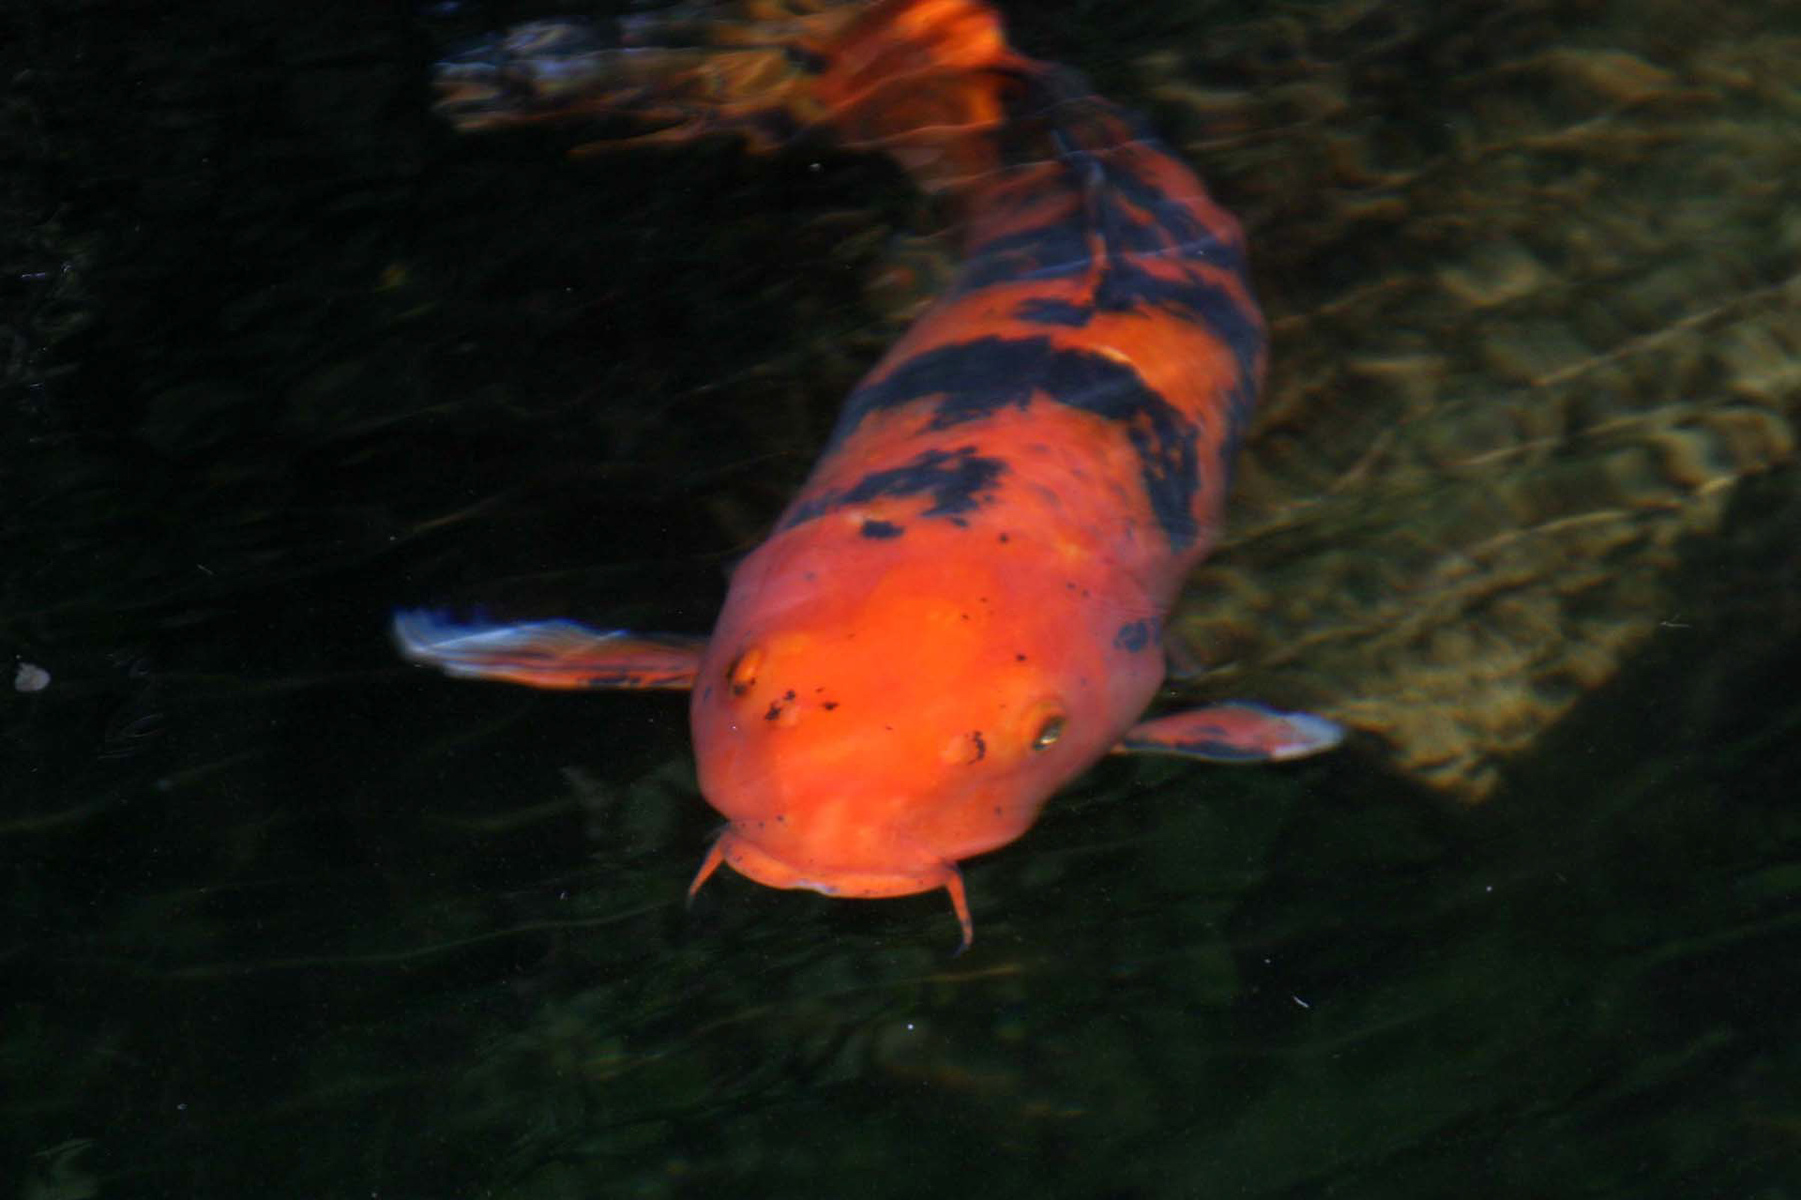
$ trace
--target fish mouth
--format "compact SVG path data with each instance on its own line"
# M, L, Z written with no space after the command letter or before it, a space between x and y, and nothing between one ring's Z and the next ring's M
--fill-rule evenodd
M729 826L714 843L688 892L692 896L721 863L755 882L774 888L811 890L838 898L871 899L910 895L946 887L957 874L954 864L940 863L903 871L887 871L837 868L817 863L798 863L782 857L744 835L736 826Z
M823 868L817 864L798 865L775 854L743 835L735 825L729 826L713 844L687 892L690 899L723 862L754 882L781 889L807 889L838 898L871 899L905 896L943 888L948 894L962 934L956 954L966 951L973 940L973 925L962 876L954 862L941 862L906 871L876 871Z

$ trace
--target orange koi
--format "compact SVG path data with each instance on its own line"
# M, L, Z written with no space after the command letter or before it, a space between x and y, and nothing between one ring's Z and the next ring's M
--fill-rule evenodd
M442 107L462 129L480 129L587 114L630 115L659 126L647 138L675 142L724 130L767 149L806 129L890 156L954 211L964 260L952 285L853 390L823 456L768 538L738 566L712 636L702 639L601 632L567 621L471 626L420 611L397 613L393 632L404 656L452 674L552 688L688 688L700 790L729 822L704 859L689 895L723 863L765 885L864 899L946 889L968 946L974 931L958 863L1019 839L1051 796L1108 751L1162 753L1223 762L1287 760L1337 745L1343 731L1319 717L1236 702L1140 720L1165 677L1161 628L1184 578L1213 545L1235 456L1266 367L1266 330L1247 279L1243 231L1178 158L1070 71L1017 54L983 0L883 0L697 27L712 43L694 51L654 44L683 22L631 17L613 42L582 22L534 22L441 66Z

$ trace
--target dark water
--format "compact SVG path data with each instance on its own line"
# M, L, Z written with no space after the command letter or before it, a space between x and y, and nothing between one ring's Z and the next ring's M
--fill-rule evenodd
M453 602L649 629L704 631L740 554L804 473L844 392L890 337L863 288L917 208L885 166L816 152L748 162L726 145L563 162L558 135L458 142L428 115L427 67L447 39L545 12L527 7L94 3L24 9L8 39L0 650L51 673L47 688L6 693L0 780L6 923L0 943L0 1187L21 1198L1099 1195L1111 1197L1801 1197L1801 565L1801 480L1785 466L1737 484L1718 533L1683 540L1666 573L1682 609L1519 755L1481 808L1456 807L1390 768L1376 745L1273 771L1109 761L1057 802L1028 838L968 869L979 937L962 959L941 895L857 905L720 878L688 912L679 900L715 819L695 794L679 697L549 695L452 683L396 663L384 627L394 605ZM1172 46L1204 63L1215 21L1283 16L1272 4L1134 10L1070 4L1016 13L1021 40L1135 103L1136 61ZM1581 38L1630 8L1526 5ZM1351 31L1411 6L1290 6ZM1420 93L1422 127L1459 96L1444 80ZM1303 282L1271 270L1271 309ZM1331 269L1360 271L1352 230Z

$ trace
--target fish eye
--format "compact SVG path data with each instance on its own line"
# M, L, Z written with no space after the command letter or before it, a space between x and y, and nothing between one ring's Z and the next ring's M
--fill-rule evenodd
M1064 729L1065 719L1060 713L1046 718L1039 727L1030 744L1033 751L1041 751L1048 748L1057 742Z
M748 692L755 684L764 656L761 650L753 647L742 652L728 667L726 673L726 680L733 694L740 697Z

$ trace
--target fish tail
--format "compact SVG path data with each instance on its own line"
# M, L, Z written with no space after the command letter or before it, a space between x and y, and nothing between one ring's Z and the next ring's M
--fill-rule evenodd
M762 151L784 144L817 116L809 95L819 47L856 16L857 7L820 0L749 0L732 7L686 4L609 21L563 18L533 21L472 41L436 64L437 109L460 133L586 119L620 122L620 133L579 149L596 151L627 144L684 141L721 133L737 134Z
M880 0L863 8L819 53L809 95L820 111L817 123L828 128L836 141L850 148L881 150L899 164L925 193L954 191L1002 167L1016 99L1042 67L1010 48L998 13L982 0Z
M1054 156L1051 135L1070 137L1067 119L1055 130L1038 118L1064 100L1085 97L1086 89L1072 74L1017 54L1008 44L999 14L984 0L746 0L732 7L686 5L606 23L577 20L536 21L476 42L438 63L439 111L463 132L584 117L622 120L622 134L583 150L735 133L757 150L773 149L804 133L824 133L841 145L888 153L928 194L952 191L1025 157Z

